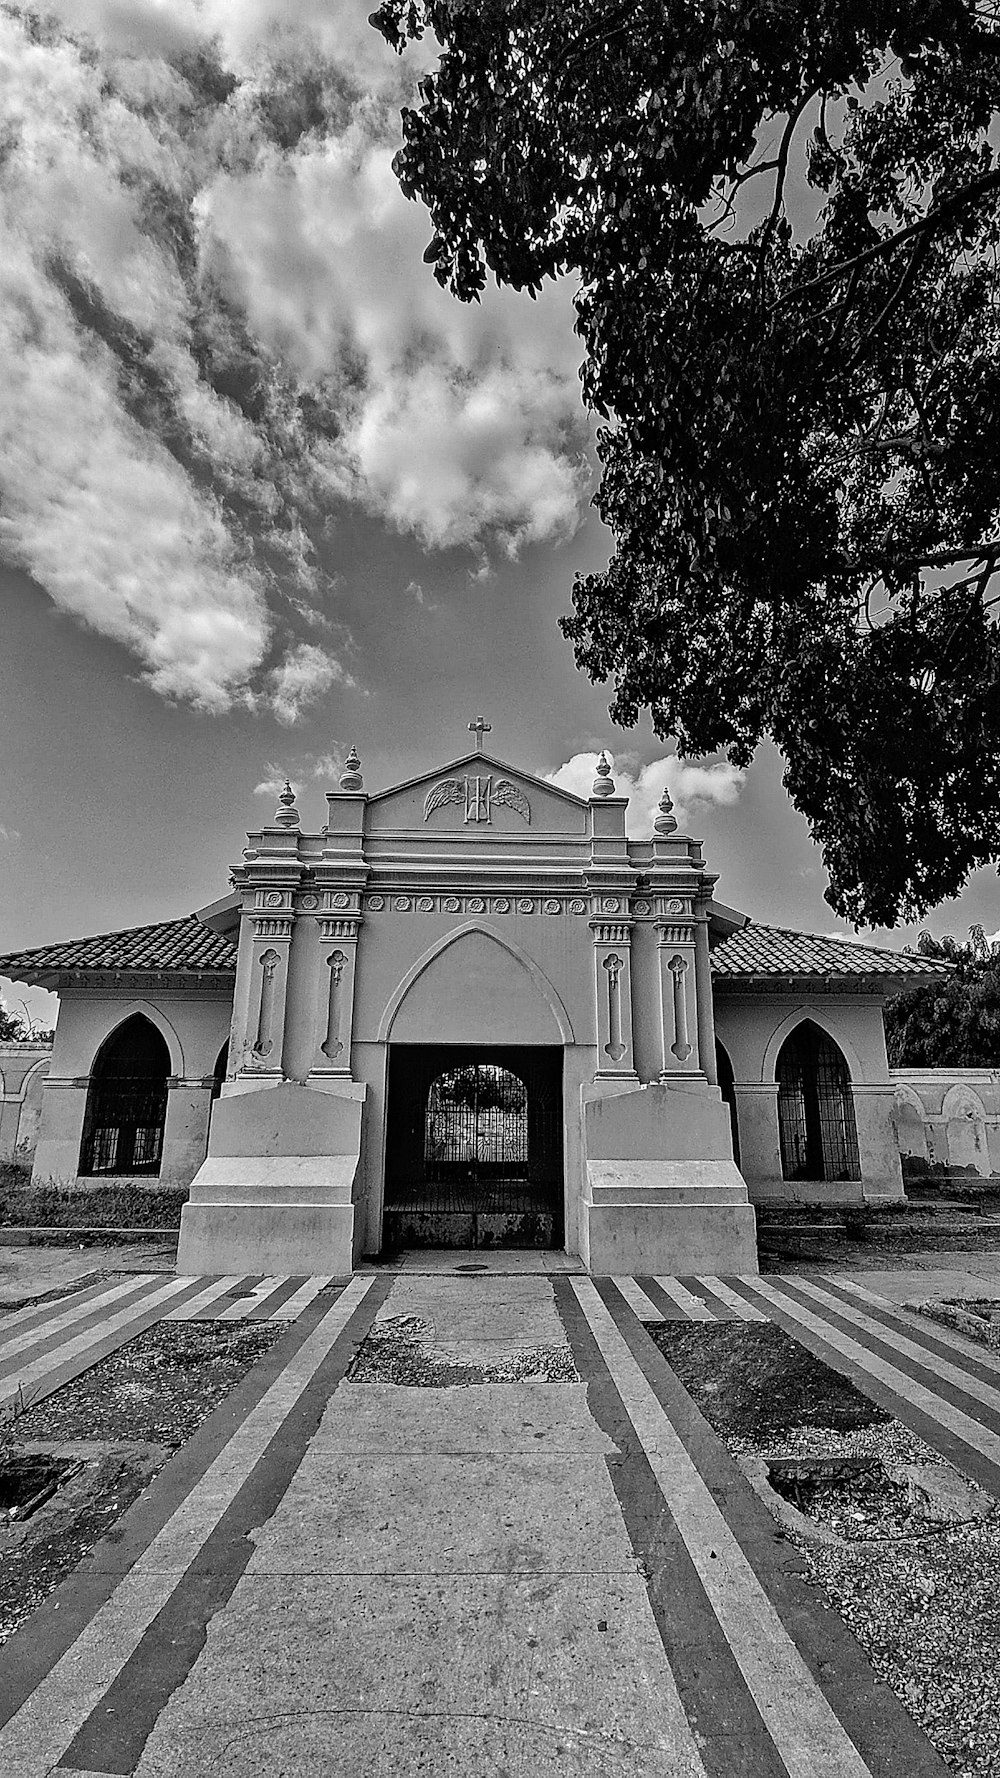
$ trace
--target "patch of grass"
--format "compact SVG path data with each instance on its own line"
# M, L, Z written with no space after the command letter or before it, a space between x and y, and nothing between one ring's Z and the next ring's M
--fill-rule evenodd
M758 1443L804 1425L849 1430L885 1422L891 1417L777 1326L762 1323L724 1322L715 1324L668 1322L647 1329L682 1383L714 1430L724 1437L752 1437Z
M0 1224L11 1227L179 1228L181 1211L188 1197L187 1188L120 1183L81 1188L52 1184L32 1184L23 1169L6 1169L0 1172Z

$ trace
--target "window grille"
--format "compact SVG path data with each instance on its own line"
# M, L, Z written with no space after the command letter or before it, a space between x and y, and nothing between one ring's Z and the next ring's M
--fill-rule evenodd
M96 1058L88 1093L79 1168L82 1176L159 1174L168 1094L169 1055L163 1039L147 1019L134 1014L108 1039Z
M844 1057L833 1040L810 1021L805 1021L792 1032L781 1049L777 1066L780 1151L783 1177L790 1180L859 1180L860 1162L850 1074Z

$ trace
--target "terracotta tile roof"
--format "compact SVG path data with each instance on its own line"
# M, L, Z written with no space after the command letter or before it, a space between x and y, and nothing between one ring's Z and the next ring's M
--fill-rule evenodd
M713 949L711 959L713 976L719 979L773 976L809 976L819 978L929 974L947 973L949 965L917 953L888 951L859 943L760 924L752 923L729 936Z
M236 948L228 937L218 935L192 914L182 918L54 944L0 956L0 973L16 980L30 982L35 976L93 972L192 973L227 976L235 970Z

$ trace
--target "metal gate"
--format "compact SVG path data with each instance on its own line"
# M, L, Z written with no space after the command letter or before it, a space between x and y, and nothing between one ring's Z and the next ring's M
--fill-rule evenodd
M845 1059L831 1037L807 1020L792 1032L781 1049L777 1063L779 1131L783 1178L791 1180L859 1180L860 1160L850 1075Z
M562 1239L562 1049L406 1045L391 1049L387 1128L387 1155L383 1245L551 1246Z

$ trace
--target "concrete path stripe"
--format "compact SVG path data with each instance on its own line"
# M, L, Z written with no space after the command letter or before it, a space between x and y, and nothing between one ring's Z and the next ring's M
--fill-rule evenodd
M749 1321L766 1322L768 1318L763 1312L740 1297L722 1277L706 1276L699 1281L705 1285L734 1313L737 1318Z
M632 1277L623 1277L615 1276L612 1281L641 1321L660 1323L665 1320L663 1313Z
M68 1287L62 1295L47 1301L27 1305L8 1314L0 1312L0 1335L6 1336L8 1332L18 1333L27 1327L75 1304L84 1302L106 1291L109 1286L109 1274L106 1270L95 1282L85 1282L94 1274L85 1274L79 1289Z
M163 1274L142 1274L107 1289L99 1296L55 1314L48 1320L0 1344L0 1376L12 1368L15 1357L32 1347L57 1341L67 1327L92 1320L99 1320L113 1302L121 1305L126 1297L137 1295L163 1281Z
M197 1319L203 1310L208 1307L221 1296L224 1296L239 1286L243 1280L243 1274L212 1278L202 1290L180 1307L170 1311L164 1318L165 1321L189 1321Z
M282 1318L284 1303L294 1295L304 1282L303 1275L291 1275L284 1278L278 1287L258 1303L257 1307L252 1309L246 1319L253 1322L258 1322Z
M995 1406L978 1398L986 1386L976 1383L968 1387L952 1382L933 1365L911 1357L903 1348L904 1342L898 1333L873 1323L871 1329L865 1327L847 1311L847 1306L837 1302L829 1305L798 1289L798 1280L785 1280L786 1296L808 1308L816 1308L831 1326L860 1342L867 1351L891 1364L903 1375L917 1385L929 1387L937 1398L965 1414L979 1427L1000 1437L1000 1413Z
M665 1322L686 1321L688 1317L675 1301L664 1292L655 1280L648 1276L640 1275L635 1278L638 1286L660 1312Z
M860 1390L916 1431L925 1441L994 1494L1000 1495L1000 1440L968 1414L953 1406L942 1394L914 1380L873 1352L863 1333L851 1339L822 1317L762 1280L741 1280L741 1288L762 1295L772 1306L774 1320L822 1360L849 1377Z
M245 1420L331 1305L315 1304L265 1352L169 1461L115 1527L32 1615L30 1621L0 1648L0 1729L18 1710L111 1595L121 1579L138 1560L231 1438L234 1428Z
M694 1275L684 1275L678 1278L678 1283L687 1290L708 1309L716 1320L725 1322L740 1319L730 1305L714 1292L705 1280Z
M702 1299L683 1286L676 1277L656 1277L654 1281L669 1299L682 1309L687 1319L701 1321L714 1321L716 1317Z
M824 1275L817 1275L813 1281L843 1300L859 1301L865 1304L870 1314L890 1325L903 1327L912 1339L943 1356L970 1368L985 1381L995 1381L1000 1387L1000 1354L969 1336L896 1303L858 1285Z
M222 1321L230 1321L246 1319L254 1309L258 1308L267 1296L271 1295L284 1281L285 1274L262 1278L243 1300L234 1303L215 1318Z
M747 1685L790 1778L872 1778L871 1772L809 1671L716 1502L591 1280L570 1279L573 1286L617 1389Z
M242 1420L214 1460L79 1635L0 1732L0 1778L45 1778L116 1678L281 1427L287 1416L376 1280L355 1278L309 1333L252 1411Z
M953 1355L943 1356L913 1340L902 1326L874 1318L862 1309L804 1278L798 1277L787 1281L800 1294L819 1304L824 1311L836 1316L840 1322L859 1329L870 1335L874 1344L884 1348L897 1363L904 1356L920 1371L951 1385L957 1391L988 1408L994 1416L1000 1416L1000 1393L995 1380L985 1382L975 1375L971 1368L960 1366L950 1361Z
M271 1320L294 1319L303 1312L320 1292L331 1286L334 1280L334 1275L314 1275L306 1280L294 1294L282 1304L280 1310L271 1314Z
M603 1279L596 1286L617 1329L728 1526L811 1675L874 1778L948 1778L945 1764L892 1692L880 1680L848 1627L804 1575L804 1565L796 1548L780 1533L770 1512L747 1481L722 1440L710 1427L660 1350L656 1338L638 1325L628 1308ZM742 1770L738 1757L727 1775Z
M48 1395L54 1386L52 1380L83 1355L88 1355L78 1369L89 1368L105 1350L113 1350L131 1336L132 1331L162 1318L163 1305L183 1292L189 1292L196 1288L197 1280L174 1279L154 1290L147 1292L109 1318L104 1318L74 1338L62 1342L46 1355L32 1360L30 1352L26 1355L28 1360L15 1377L7 1377L0 1384L0 1403L13 1397L20 1386L33 1389L33 1399L39 1400L39 1388Z
M254 1533L271 1517L287 1489L360 1342L367 1335L380 1302L392 1286L384 1279L365 1303L364 1296L338 1318L338 1335L324 1349L253 1466L242 1472L239 1487L230 1493L224 1512L201 1543L188 1567L176 1580L169 1598L146 1628L143 1637L62 1755L61 1762L71 1768L96 1769L124 1775L133 1773L151 1731L173 1692L187 1677L204 1646L210 1620L228 1602L254 1551Z
M620 1453L607 1459L608 1471L647 1593L670 1673L687 1722L694 1735L707 1778L730 1778L737 1770L742 1778L789 1778L753 1700L634 1429L583 1308L566 1275L552 1279L556 1302L579 1374L587 1386L587 1403L593 1418Z

